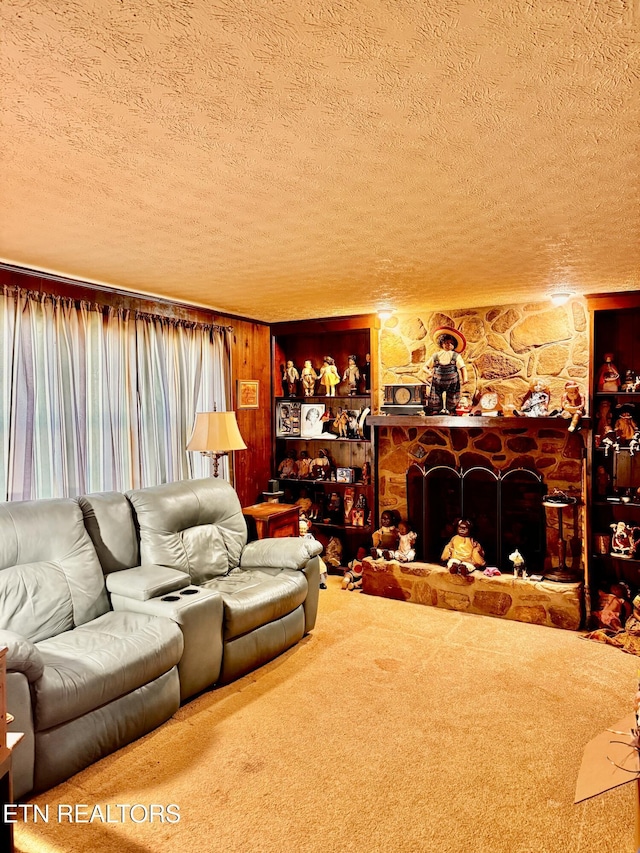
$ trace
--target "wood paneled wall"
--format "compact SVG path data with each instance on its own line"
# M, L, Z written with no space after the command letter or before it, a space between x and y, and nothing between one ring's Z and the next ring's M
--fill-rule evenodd
M234 464L235 484L242 505L256 503L266 486L271 473L271 418L270 329L268 325L168 300L156 299L58 276L54 276L23 268L0 264L0 285L16 286L34 291L50 293L110 306L142 311L172 318L233 326L232 367L233 399L235 407L237 379L259 380L259 409L237 411L239 427L248 449L235 454Z

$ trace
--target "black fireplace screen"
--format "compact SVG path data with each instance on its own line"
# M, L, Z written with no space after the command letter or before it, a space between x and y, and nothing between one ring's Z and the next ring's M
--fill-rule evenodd
M536 472L521 468L499 473L479 466L461 472L448 466L436 466L425 470L414 463L407 472L407 493L409 518L418 535L416 546L421 559L430 562L439 562L443 548L455 532L456 521L461 517L469 518L473 523L475 536L483 546L488 565L497 567L504 571L510 569L509 555L517 548L524 557L530 572L542 572L544 557L544 514L542 499L546 490L541 478Z

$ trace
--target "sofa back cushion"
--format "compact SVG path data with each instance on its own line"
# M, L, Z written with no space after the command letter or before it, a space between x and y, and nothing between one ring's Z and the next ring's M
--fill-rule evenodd
M96 550L104 574L127 569L138 566L140 562L138 542L131 505L124 494L112 491L85 495L77 499L83 513L85 526Z
M210 478L195 480L186 480L133 491L126 493L134 508L140 539L140 557L142 563L157 563L187 572L195 585L216 577L224 575L239 565L241 553L247 540L246 524L236 492L226 481Z
M95 550L84 526L82 513L76 501L69 499L52 499L0 504L0 628L13 631L35 642L51 637L92 620L108 611L109 605L102 572Z

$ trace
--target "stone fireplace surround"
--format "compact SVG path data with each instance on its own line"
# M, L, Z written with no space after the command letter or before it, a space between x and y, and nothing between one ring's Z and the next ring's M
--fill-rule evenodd
M582 432L568 433L566 421L553 418L466 417L452 418L377 415L368 419L374 431L378 488L378 510L395 509L404 519L409 517L406 477L409 466L419 465L426 469L436 466L446 466L462 471L477 467L503 472L515 468L524 468L541 474L547 493L557 488L578 499L575 511L563 514L563 538L567 545L565 564L576 573L576 583L538 582L515 578L509 573L491 579L476 571L468 578L450 575L442 566L427 562L400 564L394 561L364 561L363 592L468 612L577 630L583 621L583 560L585 444ZM544 506L544 573L557 568L559 548L558 509Z

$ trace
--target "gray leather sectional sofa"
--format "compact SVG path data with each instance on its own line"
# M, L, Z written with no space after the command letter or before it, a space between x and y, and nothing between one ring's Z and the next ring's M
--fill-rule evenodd
M208 687L232 681L290 648L314 627L317 612L321 545L311 539L285 538L247 542L247 528L236 493L228 483L208 477L122 493L109 492L68 499L43 500L0 504L0 646L7 646L7 706L16 719L10 728L26 734L14 753L14 799L49 788L169 719L182 702Z

